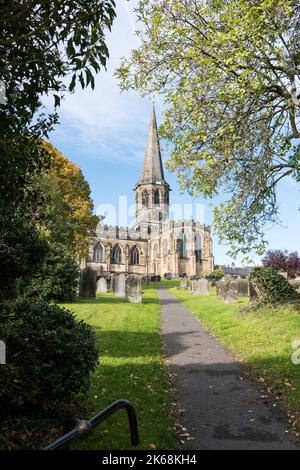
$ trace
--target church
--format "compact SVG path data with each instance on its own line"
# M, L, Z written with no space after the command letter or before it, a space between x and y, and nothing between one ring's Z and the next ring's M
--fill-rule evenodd
M91 237L88 256L83 267L92 267L99 275L124 274L136 274L144 276L161 276L178 277L184 274L191 276L199 276L207 274L213 270L214 261L211 234L211 228L192 219L175 221L169 219L170 193L170 185L165 181L155 110L153 107L149 129L148 142L146 147L141 177L134 189L135 193L135 222L132 228L109 226L99 223L95 236Z

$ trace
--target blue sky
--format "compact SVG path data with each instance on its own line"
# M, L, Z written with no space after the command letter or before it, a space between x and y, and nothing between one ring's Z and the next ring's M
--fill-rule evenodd
M78 87L75 93L66 97L60 109L60 124L50 136L51 142L71 160L78 163L90 185L96 210L101 204L110 203L118 207L119 195L127 196L130 204L134 201L132 189L139 179L147 136L152 103L147 99L143 99L135 92L121 94L114 73L120 62L120 57L129 55L131 49L137 46L137 39L134 34L136 27L133 10L136 1L119 0L117 8L118 17L114 25L113 31L108 37L110 56L107 72L102 71L96 79L96 90L82 90ZM299 203L299 187L293 180L282 182L278 192L282 225L269 229L266 237L270 244L270 248L286 248L294 251L299 249L300 218L298 209ZM173 190L171 194L171 203L187 203L196 202L205 204L204 221L209 225L212 221L212 212L209 203L199 198L193 202L187 194L180 195L176 177L166 172L166 178ZM231 264L232 260L226 254L226 247L219 244L214 236L214 253L217 264ZM160 101L156 99L155 103L159 122L161 119L162 108ZM163 160L167 161L168 153L163 151ZM259 258L253 258L254 262L259 263Z

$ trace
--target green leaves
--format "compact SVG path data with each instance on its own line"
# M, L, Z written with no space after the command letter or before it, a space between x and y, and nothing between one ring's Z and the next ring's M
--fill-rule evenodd
M289 281L271 267L266 267L264 268L256 268L250 273L249 281L255 290L258 296L258 299L256 305L258 307L265 305L269 305L273 306L290 303L298 301L300 297L293 286L289 284Z
M42 104L40 98L42 94L53 95L55 108L59 107L61 98L66 90L73 91L78 80L83 88L95 85L93 72L98 73L101 67L105 67L108 56L108 50L106 44L106 33L110 31L115 17L115 2L111 0L94 0L87 3L82 1L64 0L58 0L54 2L46 0L40 2L25 2L20 10L16 2L7 2L0 7L1 26L0 31L0 53L1 57L0 72L0 77L7 85L7 104L1 107L0 122L1 135L6 130L21 130L30 127L31 131L41 129L43 134L52 127L54 116L40 116L39 125L31 128L32 117L40 110Z
M226 193L226 202L215 210L215 228L221 239L230 245L230 254L245 254L252 249L260 255L265 246L264 231L267 223L276 221L278 213L276 198L276 188L280 180L289 175L295 176L298 163L294 145L299 147L295 139L300 139L299 116L300 111L296 96L300 94L300 70L294 51L300 47L299 25L300 3L289 0L264 0L250 3L245 0L213 1L208 2L176 0L154 0L150 1L140 0L138 12L143 24L140 47L132 53L130 61L123 59L118 74L122 90L133 88L139 90L142 95L162 94L166 105L165 119L160 131L162 136L172 143L172 154L168 163L169 169L177 173L182 187L194 195L200 194L209 198Z

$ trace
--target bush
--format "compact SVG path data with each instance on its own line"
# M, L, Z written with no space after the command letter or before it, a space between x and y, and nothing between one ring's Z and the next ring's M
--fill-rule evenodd
M80 271L79 270L78 264L71 256L67 254L62 244L53 244L51 247L51 251L41 264L40 268L24 288L24 292L25 296L34 297L39 297L48 301L61 301L72 300L75 298L79 282Z
M0 275L0 300L9 299L16 297L18 290L18 280L23 278L25 284L38 269L49 250L49 246L44 236L31 224L20 216L15 214L12 221L7 218L0 216Z
M5 341L7 348L7 365L2 365L0 379L0 398L2 406L12 406L29 405L44 409L54 408L58 403L65 404L69 403L77 397L79 393L86 391L89 385L89 375L96 365L98 356L95 344L95 336L90 326L76 319L72 313L67 310L56 305L50 305L42 301L31 303L23 301L23 304L19 303L15 309L14 316L0 325L0 338Z
M209 279L214 279L219 280L224 277L225 274L223 270L221 269L216 269L211 272L211 273L206 276Z
M251 285L256 292L258 297L257 304L262 305L270 304L271 305L279 305L294 302L300 299L299 295L294 288L286 279L271 267L265 268L255 268L251 273L249 279Z

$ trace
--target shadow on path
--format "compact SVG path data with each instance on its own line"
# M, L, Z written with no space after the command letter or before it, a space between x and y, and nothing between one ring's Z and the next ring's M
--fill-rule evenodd
M202 327L201 323L164 289L159 288L158 292L162 306L162 333L166 348L166 354L174 380L177 400L180 408L184 410L181 420L183 424L194 439L186 441L185 447L190 449L211 450L241 450L245 449L256 450L298 450L299 446L287 432L285 424L281 414L273 404L265 402L263 397L264 391L250 381L245 374L241 364L233 360L228 351L224 348Z

